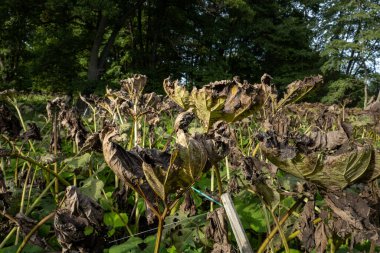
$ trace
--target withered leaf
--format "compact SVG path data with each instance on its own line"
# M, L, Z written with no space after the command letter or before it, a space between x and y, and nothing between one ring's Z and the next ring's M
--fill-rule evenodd
M142 169L142 165L143 161L139 155L135 152L131 151L126 151L119 145L111 141L111 139L118 134L117 133L116 129L104 129L101 135L103 150L104 158L106 162L110 167L115 174L123 181L139 193L140 195L145 196L154 203L154 195L147 182L144 182L145 175Z
M202 87L201 89L193 88L190 99L191 103L195 108L195 112L197 116L202 122L206 130L213 125L213 123L219 120L223 120L229 122L234 122L244 118L252 114L256 111L259 110L264 103L266 95L263 85L254 85L246 83L242 84L235 81L225 80L211 83Z
M17 138L22 128L19 120L8 107L5 103L0 103L0 133L3 134L7 133L11 138Z
M301 232L299 236L302 243L305 248L305 250L310 251L315 247L315 230L313 222L314 218L315 220L314 207L315 202L309 200L305 205L302 213L301 214L299 221L299 228Z
M245 176L245 179L249 181L252 186L254 191L261 197L267 206L273 210L277 207L280 202L280 195L276 188L270 175L270 170L267 168L271 166L267 164L254 157L243 157L240 162L240 166Z
M22 138L26 140L42 140L42 136L41 135L40 130L36 124L34 123L28 123L28 125L29 129L25 132L22 134Z
M135 74L133 77L122 80L120 82L123 89L128 92L131 97L135 98L139 98L141 95L143 90L146 85L147 81L147 77L145 75Z
M163 85L165 91L167 95L183 109L186 110L190 107L190 94L186 87L180 84L179 83L177 79L173 82L168 78L164 80Z
M354 237L354 242L360 242L364 240L372 240L378 243L380 242L379 233L380 231L370 214L373 213L366 200L360 197L356 194L352 192L345 192L330 192L325 195L325 200L328 207L330 207L333 213L332 218L329 222L329 228L340 237L344 239L351 235Z
M54 219L54 228L58 241L62 247L62 252L71 252L75 251L84 252L102 252L104 245L104 230L102 225L103 217L103 211L99 204L90 198L82 194L77 187L71 186L66 188L65 199L62 207L57 210ZM94 231L90 234L86 234L85 229L91 227Z
M327 238L325 228L325 224L322 222L321 222L316 226L315 233L315 244L316 252L318 253L322 253L326 251L328 241Z
M194 113L193 112L193 108L190 108L190 109L186 111L179 114L176 118L174 125L174 129L176 132L181 129L182 130L185 132L187 132L190 124L195 117Z
M375 175L378 176L378 172L380 168L375 165L374 151L372 144L361 144L357 142L349 142L345 140L345 149L338 149L339 151L328 153L329 148L341 146L341 142L334 142L335 144L328 145L326 140L324 147L321 151L314 151L306 148L306 153L296 152L290 155L283 155L290 153L283 152L295 147L289 147L286 140L283 142L277 142L278 137L274 134L273 136L269 136L261 139L261 149L265 154L269 161L281 169L297 177L308 180L324 188L333 190L342 189L356 182L368 180L365 177L366 172L370 172L371 176L369 180L373 180ZM320 135L315 135L314 138L320 138ZM330 137L333 139L336 137Z
M287 90L283 98L277 103L276 108L277 109L286 105L287 104L294 103L301 99L302 98L313 89L318 85L323 83L323 81L322 76L318 75L319 76L314 76L305 78L303 81L297 80L288 85Z
M207 214L207 219L210 221L206 228L206 237L214 242L212 253L230 253L235 252L231 246L228 242L228 226L225 213L224 208L219 208Z
M189 179L184 181L194 182L199 179L206 164L208 156L207 155L207 151L202 143L192 137L187 135L182 131L178 131L177 134L176 148L178 149L178 157L180 160L179 165L177 161L177 166L181 167L184 173Z

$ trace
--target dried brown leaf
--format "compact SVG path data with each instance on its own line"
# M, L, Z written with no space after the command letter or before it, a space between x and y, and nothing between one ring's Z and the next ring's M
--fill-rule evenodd
M326 234L325 227L326 225L322 222L321 222L316 226L315 233L315 248L317 253L322 253L326 251L327 247L328 240Z
M314 218L315 220L314 207L315 202L309 200L305 205L300 217L299 222L299 230L302 232L298 235L306 251L310 252L315 246L315 230L313 222Z
M7 134L13 139L18 137L21 130L22 129L21 124L19 120L9 108L4 103L0 103L0 133L3 134Z
M104 245L104 233L102 225L103 219L103 211L99 204L90 198L82 194L79 189L73 186L69 186L66 190L63 206L56 211L54 222L54 228L58 241L62 247L62 252L71 252L75 251L84 252L102 252ZM87 234L86 229L91 227L93 232Z

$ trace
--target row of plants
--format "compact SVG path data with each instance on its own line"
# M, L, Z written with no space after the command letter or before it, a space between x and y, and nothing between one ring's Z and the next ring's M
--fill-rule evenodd
M121 81L121 90L107 89L104 96L55 97L46 102L46 112L30 118L32 104L27 106L19 102L20 95L11 90L1 91L0 140L1 171L0 176L0 224L0 252L43 252L48 251L79 252L237 252L237 246L220 202L220 197L225 191L233 195L236 208L252 247L256 252L275 252L368 250L374 252L379 241L379 192L376 179L380 176L379 139L380 101L375 99L366 109L346 108L345 104L331 105L299 103L309 92L323 84L322 76L310 77L291 83L281 98L269 75L264 74L260 83L252 84L235 77L231 80L218 81L190 91L177 81L167 79L162 83L167 97L142 92L147 84L147 76L137 75Z

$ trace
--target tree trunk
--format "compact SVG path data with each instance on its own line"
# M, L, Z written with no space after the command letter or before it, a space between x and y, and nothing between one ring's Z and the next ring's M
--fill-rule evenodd
M99 13L99 19L97 32L95 37L91 51L90 56L88 71L88 80L90 81L94 81L99 80L99 72L98 68L99 56L99 51L103 38L104 32L105 34L105 29L107 25L107 18L101 13Z
M104 71L105 67L106 60L109 55L110 51L110 50L116 39L116 38L120 31L123 25L127 19L129 15L128 11L127 13L126 11L119 19L114 28L109 38L100 55L100 57L97 65L98 73L98 79Z

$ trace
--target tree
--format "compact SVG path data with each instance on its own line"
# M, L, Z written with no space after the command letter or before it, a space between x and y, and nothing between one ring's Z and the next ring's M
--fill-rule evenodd
M345 0L343 1L332 0L328 1L324 1L321 7L320 26L324 29L320 29L319 39L316 41L321 46L321 56L324 57L325 61L322 67L322 71L327 74L338 72L344 78L360 78L364 84L364 93L365 95L364 102L365 106L367 102L367 86L371 85L370 80L372 75L379 72L378 67L378 61L380 54L380 33L379 29L380 21L380 1L376 0L365 1L363 0ZM351 85L351 82L346 82L346 85ZM338 82L343 85L340 81Z

